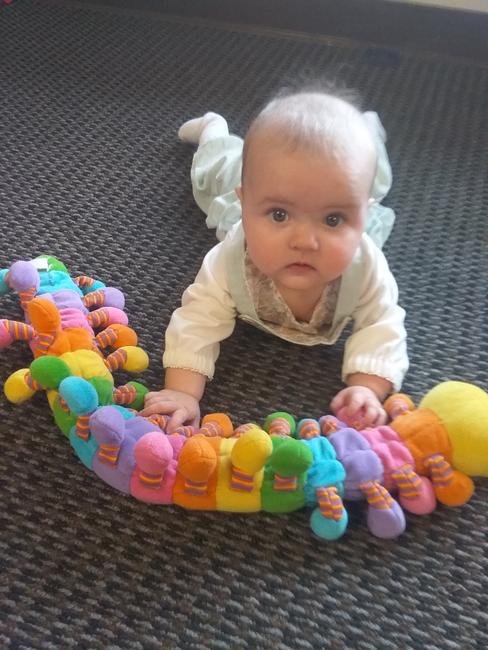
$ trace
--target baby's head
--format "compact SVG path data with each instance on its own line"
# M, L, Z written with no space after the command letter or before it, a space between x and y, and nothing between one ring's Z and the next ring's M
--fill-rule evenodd
M265 107L251 125L244 142L242 183L237 192L242 204L242 220L249 254L255 265L282 289L315 290L340 276L351 262L365 228L367 210L373 201L370 197L377 164L376 146L362 113L347 99L329 92L311 90L279 96Z

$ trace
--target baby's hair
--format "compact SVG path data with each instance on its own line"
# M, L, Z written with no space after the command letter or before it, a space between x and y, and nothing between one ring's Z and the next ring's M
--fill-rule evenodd
M243 176L249 149L257 134L267 134L272 142L279 142L279 146L293 151L304 147L314 153L324 154L334 158L352 155L356 138L369 139L373 156L375 151L374 142L361 111L359 95L355 91L339 85L334 82L320 80L294 86L290 85L281 89L264 107L252 122L245 139L243 154Z

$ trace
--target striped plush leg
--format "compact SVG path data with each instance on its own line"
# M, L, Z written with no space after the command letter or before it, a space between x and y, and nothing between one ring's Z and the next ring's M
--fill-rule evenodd
M319 506L312 514L311 519L311 527L314 533L320 537L331 541L340 538L344 533L348 524L348 517L341 498L338 494L336 487L332 487L320 486L316 490Z
M428 478L419 476L410 464L407 464L402 467L392 472L391 476L398 489L400 503L404 509L415 514L427 514L436 509L436 498L433 486Z
M288 437L294 435L296 426L293 417L287 413L281 412L276 412L268 416L264 425L264 430L267 431L270 436Z
M474 484L471 478L461 472L454 470L442 455L432 455L422 461L424 466L429 473L437 499L442 503L449 506L458 506L462 505L468 501L474 492Z
M14 320L0 320L0 348L6 347L16 340L25 340L29 341L34 339L37 334L36 330L31 326Z
M124 367L127 362L128 356L126 350L117 350L110 354L104 361L105 366L109 369L112 373L119 369Z
M104 300L104 294L101 290L97 290L89 293L82 297L82 301L87 308L90 309L94 307L98 308L103 306Z
M406 524L404 512L398 503L392 498L387 489L382 486L378 481L367 481L358 485L364 494L369 505L367 517L368 521L368 526L373 535L382 538L389 539L394 538L404 532Z
M96 409L88 414L80 415L78 417L77 422L75 426L75 432L78 438L80 438L85 441L88 441L90 435L89 420L92 414Z
M135 387L129 384L116 388L114 388L113 393L114 402L116 405L123 406L131 404L138 399L138 393Z
M159 414L154 414L145 418L154 424L159 428L166 434L166 428L170 420L170 416Z
M319 423L321 430L322 435L327 437L339 430L345 428L345 425L341 422L335 417L330 415L326 415L319 418Z
M94 285L96 281L92 278L88 276L82 275L83 276L78 276L74 278L73 279L74 283L80 288L85 289L90 287Z
M389 397L385 402L383 407L389 416L392 420L403 415L404 414L409 412L415 410L415 406L412 401L407 395L401 394L394 394Z
M315 437L320 437L321 433L321 429L319 424L316 420L309 418L300 420L297 426L297 438L302 439L308 440Z

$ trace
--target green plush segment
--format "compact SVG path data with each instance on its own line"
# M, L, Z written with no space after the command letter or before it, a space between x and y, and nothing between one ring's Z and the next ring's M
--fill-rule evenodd
M131 408L140 411L144 406L144 399L145 395L149 392L149 389L140 383L135 381L131 381L127 384L132 386L137 390L138 396L136 400L132 403L130 405Z
M76 424L77 420L77 416L71 413L68 413L61 408L59 404L58 400L55 400L53 409L54 419L57 425L66 436L69 436L70 431L72 427Z
M278 491L274 489L274 483L275 471L273 468L273 459L277 453L278 465L289 469L295 464L295 455L297 454L300 459L296 466L303 466L303 456L308 456L300 447L307 447L301 442L290 438L272 437L273 451L265 467L261 495L261 510L273 513L285 513L294 511L305 507L305 496L303 488L306 478L306 471L297 475L297 490L290 492ZM289 460L287 465L284 459Z
M59 271L63 272L68 273L67 269L63 263L58 260L58 259L48 255L39 255L34 259L48 259L48 271Z
M88 381L95 389L98 395L99 402L99 406L107 406L114 405L113 392L113 385L111 381L104 378L94 377L88 380Z
M269 459L269 464L273 471L284 477L294 477L306 473L313 463L313 454L309 447L298 440L284 438L285 442L275 449Z
M44 356L33 361L30 367L30 372L33 379L41 384L45 388L57 390L62 380L71 376L71 372L67 364L59 358L56 357Z

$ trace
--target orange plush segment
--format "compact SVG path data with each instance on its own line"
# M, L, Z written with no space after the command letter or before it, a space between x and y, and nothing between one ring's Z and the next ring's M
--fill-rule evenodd
M417 409L417 410L405 413L391 422L389 426L400 436L412 454L415 460L415 471L422 476L430 474L423 463L424 459L437 454L441 455L450 463L452 455L452 448L443 423L430 409Z
M448 485L437 485L433 483L436 497L440 502L448 506L455 507L463 505L470 499L474 492L474 484L471 478L459 471L453 470L450 482Z
M173 490L173 503L189 509L216 510L216 496L220 451L222 439L220 437L208 438L198 435L189 439L180 452L178 459L178 470ZM207 481L205 494L191 494L185 491L187 478L196 481Z
M215 423L220 430L220 436L224 438L228 438L232 436L234 428L232 423L230 419L226 414L220 413L207 414L202 420L201 427L203 427L211 422Z
M51 332L61 330L61 317L58 308L51 302L44 298L36 298L30 302L28 310L29 315L32 325L36 330L38 332Z

